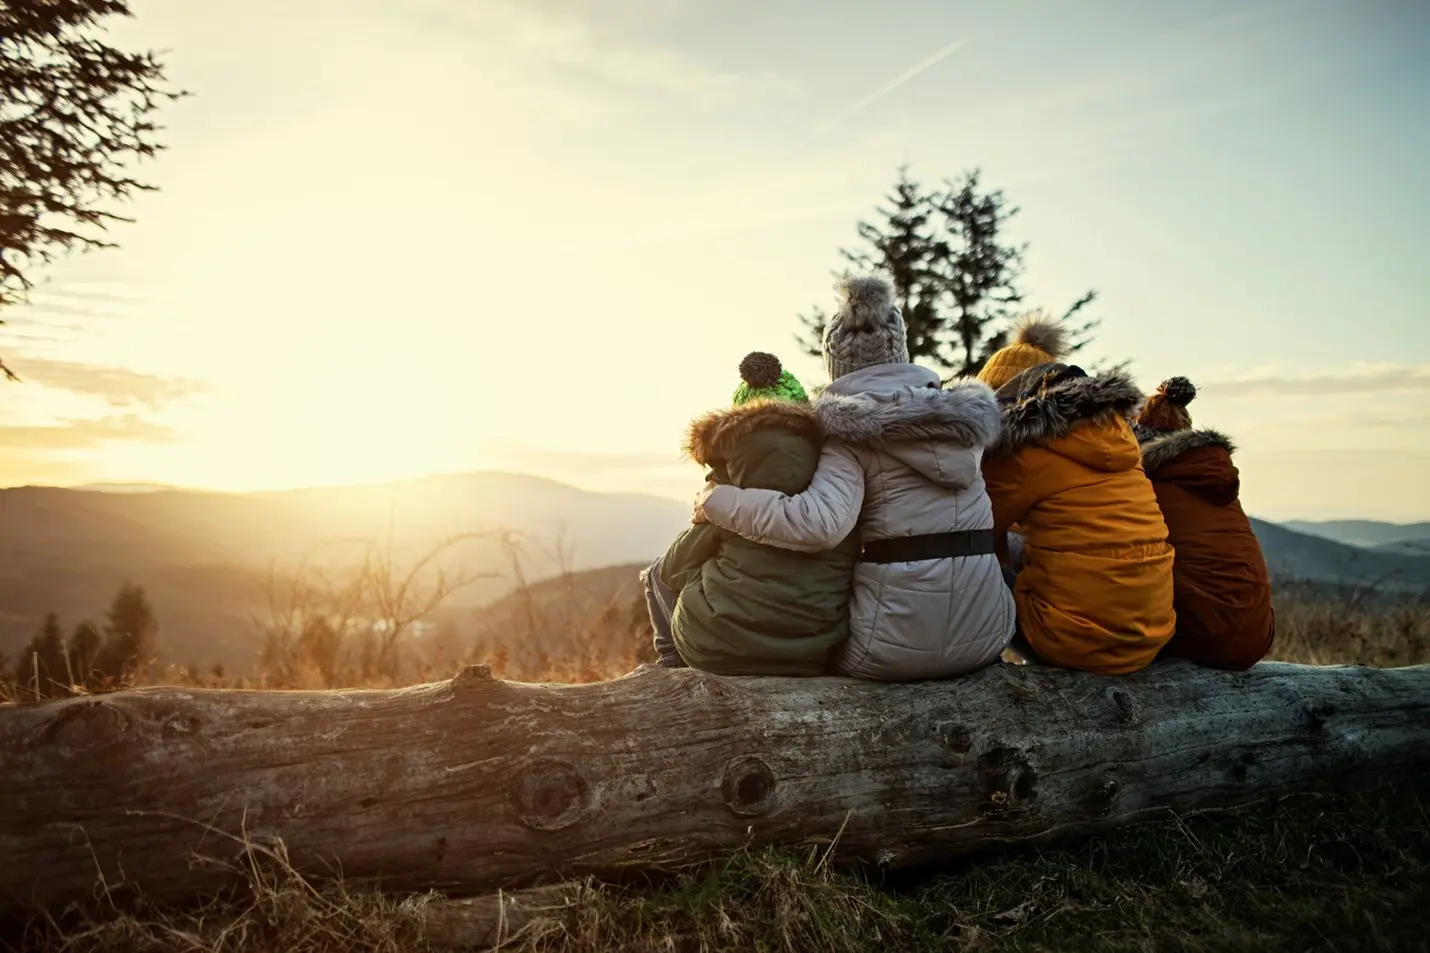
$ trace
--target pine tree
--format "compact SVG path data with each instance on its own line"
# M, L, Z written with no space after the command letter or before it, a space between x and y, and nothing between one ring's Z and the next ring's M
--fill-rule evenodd
M894 289L895 299L905 320L910 358L939 358L939 334L941 321L937 308L940 291L937 277L931 265L945 253L944 246L932 233L930 223L934 210L932 199L908 174L908 167L901 167L892 193L884 198L889 207L876 209L883 221L882 226L862 221L857 223L857 233L866 245L853 249L841 249L840 254L859 273L880 275L889 280ZM800 316L809 333L800 342L811 356L820 356L828 314L816 308L809 317Z
M126 0L34 0L0 3L0 308L22 301L33 283L32 270L65 250L111 247L102 235L110 223L126 220L112 210L116 202L148 187L127 172L130 163L153 155L160 149L152 116L161 103L183 94L163 90L163 67L152 53L126 53L100 41L101 19L130 15ZM15 377L0 361L0 377Z
M102 637L96 626L87 620L79 624L70 636L67 649L70 673L77 683L92 688L96 682L95 667L102 644Z
M955 376L976 374L991 354L1007 342L1007 327L1025 296L1020 286L1026 246L1009 243L1005 227L1020 209L1009 205L1001 190L983 191L980 170L967 171L959 180L947 182L943 191L925 192L902 166L892 193L878 211L882 224L857 222L857 231L864 244L856 249L841 249L840 255L860 273L880 275L890 280L907 327L910 358L951 370ZM1084 347L1099 322L1081 314L1098 296L1091 290L1079 298L1061 317L1069 325L1073 352ZM808 355L820 356L828 314L815 308L809 316L799 316L808 333L799 340Z
M100 652L96 667L102 675L119 682L127 681L152 661L158 629L157 619L142 587L125 583L117 592L106 615L105 640Z
M986 357L981 348L991 326L1008 321L1012 307L1024 299L1017 283L1022 271L1025 247L1004 243L1005 225L1020 209L1008 206L1001 190L980 193L980 170L965 173L961 182L952 182L935 200L949 252L932 263L951 308L946 326L952 340L945 361L960 375L976 374Z
M33 637L28 644L20 665L18 682L39 697L56 697L67 693L67 688L71 683L67 670L67 657L63 633L56 615L52 613L47 615L40 633Z

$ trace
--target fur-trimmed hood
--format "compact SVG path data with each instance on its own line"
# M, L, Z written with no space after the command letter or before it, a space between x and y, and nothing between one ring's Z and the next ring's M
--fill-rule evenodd
M829 387L815 402L815 410L826 434L851 444L864 445L911 441L944 441L970 448L990 446L999 436L1001 425L996 397L986 384L972 380L959 380L940 390L937 374L912 365L880 365L852 373Z
M1127 420L1143 402L1143 395L1128 374L1116 371L1090 376L1063 377L1046 386L1039 382L1068 369L1063 365L1052 364L1021 374L1011 382L1019 385L1016 391L1006 387L998 392L1003 408L1003 434L998 446L1000 450L1011 451L1027 445L1035 445L1069 436L1078 425L1091 421L1102 421L1118 418Z
M1192 450L1208 446L1222 447L1230 454L1234 454L1235 447L1231 440L1219 432L1209 429L1189 429L1165 433L1156 433L1141 442L1141 451L1144 470L1151 476L1163 465Z
M685 451L690 458L702 466L710 466L713 461L727 458L734 444L758 430L769 428L778 428L809 438L817 443L823 439L823 431L813 408L808 404L785 401L763 400L728 409L710 412L692 421L687 436Z

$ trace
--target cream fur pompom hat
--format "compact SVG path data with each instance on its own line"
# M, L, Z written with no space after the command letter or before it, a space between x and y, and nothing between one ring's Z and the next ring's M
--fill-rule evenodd
M904 318L893 303L893 290L887 281L873 277L845 277L834 286L839 300L838 310L828 319L823 341L823 354L828 374L832 380L869 366L910 362Z

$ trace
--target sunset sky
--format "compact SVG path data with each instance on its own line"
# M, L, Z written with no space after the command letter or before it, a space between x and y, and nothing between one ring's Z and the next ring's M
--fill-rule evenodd
M686 420L729 399L745 352L770 349L813 384L821 372L794 344L798 313L830 301L831 270L904 161L930 183L976 165L1022 209L1013 237L1031 242L1026 286L1033 302L1056 309L1095 286L1104 323L1087 361L1128 359L1144 389L1182 373L1202 388L1192 416L1237 440L1247 510L1264 517L1430 519L1430 3L1344 0L1266 3L1014 2L694 0L140 0L112 33L121 44L166 49L172 81L195 94L166 111L168 150L142 172L161 189L126 209L138 222L114 230L120 249L67 259L49 269L32 307L6 312L0 352L27 383L0 387L0 485L141 481L235 490L368 481L481 468L526 471L596 490L693 495L700 473L677 456Z

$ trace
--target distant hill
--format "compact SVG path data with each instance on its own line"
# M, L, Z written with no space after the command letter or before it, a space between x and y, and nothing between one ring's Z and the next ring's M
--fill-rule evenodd
M1430 522L1403 524L1366 520L1336 520L1332 521L1287 521L1280 525L1297 532L1332 540L1349 545L1370 548L1378 548L1405 542L1415 542L1430 543Z
M487 605L472 610L461 628L476 656L490 658L498 646L506 646L509 674L518 678L550 671L554 659L577 665L584 658L597 658L599 670L608 670L628 652L637 653L631 662L656 660L650 645L649 616L638 575L647 563L635 563L563 574L529 584Z
M399 565L454 534L504 529L524 535L523 571L533 585L507 599L516 583L507 553L494 539L464 545L451 553L447 563L492 574L453 599L448 616L461 630L489 640L531 632L533 618L577 648L595 627L625 631L640 614L639 568L660 553L688 523L688 504L651 496L591 493L549 480L504 473L475 473L370 485L245 494L126 487L126 492L29 487L0 490L0 653L14 654L52 611L68 630L84 618L98 621L119 584L129 580L147 587L161 623L160 649L172 661L247 670L258 647L252 618L266 608L265 586L270 567L292 567L307 556L335 563L356 558L362 551L353 545L320 547L344 540L388 540ZM1398 590L1430 589L1430 556L1394 549L1363 549L1262 521L1252 521L1276 575L1322 582L1371 583Z
M370 485L249 494L227 494L169 489L125 492L29 487L0 490L0 652L13 654L38 628L47 612L57 612L67 629L86 618L98 620L118 586L128 580L147 587L161 624L160 648L172 661L245 668L256 652L251 616L265 606L265 584L270 566L293 566L317 550L318 558L335 562L357 557L357 546L318 548L342 540L388 540L399 565L454 534L502 529L522 534L524 570L533 580L559 572L650 561L689 523L688 504L651 496L591 493L549 480L504 473L475 473ZM459 546L448 560L494 576L462 593L455 606L476 606L501 596L514 585L507 552L494 540Z
M1338 542L1319 536L1298 532L1283 525L1252 519L1252 526L1257 535L1273 575L1316 582L1374 584L1387 589L1420 591L1430 587L1430 556L1373 550Z

